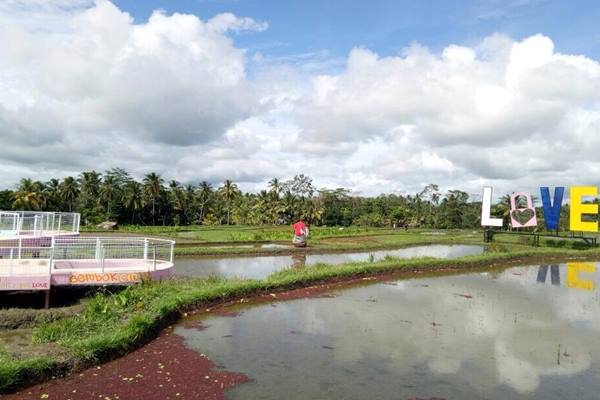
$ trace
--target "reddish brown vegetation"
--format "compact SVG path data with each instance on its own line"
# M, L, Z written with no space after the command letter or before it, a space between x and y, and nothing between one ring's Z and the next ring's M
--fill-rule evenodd
M124 357L106 364L63 379L32 387L12 395L0 396L3 400L32 399L58 399L63 400L74 399L128 400L133 399L155 400L178 399L224 399L224 390L248 381L248 377L242 374L215 370L215 365L205 356L193 350L186 348L181 337L173 334L168 330L148 345Z

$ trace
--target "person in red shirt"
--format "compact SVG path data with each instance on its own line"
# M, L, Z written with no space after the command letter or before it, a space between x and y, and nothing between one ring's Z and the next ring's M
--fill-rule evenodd
M293 230L294 234L293 243L295 247L306 247L307 243L308 232L308 228L301 217L296 223L292 225Z

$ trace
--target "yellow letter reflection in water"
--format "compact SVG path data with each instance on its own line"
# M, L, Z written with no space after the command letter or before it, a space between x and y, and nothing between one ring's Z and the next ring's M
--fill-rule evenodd
M591 291L595 289L595 282L593 281L580 279L579 275L581 272L590 273L596 273L596 266L594 263L586 262L568 262L567 265L567 286L570 288L582 289L584 290Z

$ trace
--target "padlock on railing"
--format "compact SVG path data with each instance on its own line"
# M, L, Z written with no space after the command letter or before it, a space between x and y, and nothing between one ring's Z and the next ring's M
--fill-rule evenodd
M532 198L530 193L522 192L515 192L510 197L510 212L511 226L514 228L521 228L528 227L537 226L537 221L535 209L533 206ZM526 200L526 207L521 208L517 208L516 202L518 197L524 197Z

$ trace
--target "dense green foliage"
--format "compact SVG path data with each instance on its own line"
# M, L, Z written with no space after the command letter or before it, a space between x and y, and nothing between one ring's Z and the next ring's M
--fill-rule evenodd
M161 176L151 172L138 182L122 169L113 169L101 174L95 171L82 172L77 178L52 179L44 183L23 178L15 191L0 191L0 209L59 211L76 211L82 214L82 220L87 226L106 220L112 220L124 224L158 225L169 226L234 224L239 225L269 225L288 224L299 217L314 225L388 227L468 228L477 226L480 207L480 202L471 202L467 193L453 189L443 196L436 185L428 185L419 193L412 195L383 194L376 197L354 196L349 189L317 189L309 177L300 174L285 182L273 177L265 189L255 193L243 193L234 182L227 180L218 188L205 181L197 185L182 185L176 181L170 181L167 185Z

